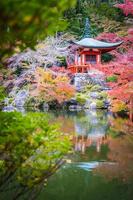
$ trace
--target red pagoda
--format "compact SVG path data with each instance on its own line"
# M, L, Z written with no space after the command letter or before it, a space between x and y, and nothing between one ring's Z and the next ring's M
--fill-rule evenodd
M76 47L76 49L74 53L74 61L72 62L68 62L68 68L73 74L78 73L87 73L88 71L89 70L95 68L95 65L101 63L101 55L112 50L113 50L122 44L122 41L114 43L109 43L101 41L91 38L90 29L89 19L87 17L85 27L82 39L80 41L74 42L74 44Z

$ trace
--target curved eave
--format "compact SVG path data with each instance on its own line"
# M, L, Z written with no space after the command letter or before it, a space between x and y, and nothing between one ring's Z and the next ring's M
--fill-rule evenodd
M85 38L83 39L78 42L74 42L74 44L81 47L82 48L98 49L102 52L104 53L109 51L113 50L119 46L124 42L122 41L114 43L110 43L104 42L97 40L96 40L92 38Z
M103 53L104 53L114 50L119 46L122 44L121 42L121 44L113 47L107 48L99 48L99 50Z

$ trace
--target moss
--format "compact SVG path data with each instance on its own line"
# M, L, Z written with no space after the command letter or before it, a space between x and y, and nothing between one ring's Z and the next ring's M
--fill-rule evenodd
M11 104L14 100L14 98L12 97L10 98L9 99L9 103Z
M97 91L101 91L101 86L96 84L95 85L91 84L87 85L82 93L88 93Z
M82 94L77 94L76 99L76 100L79 104L84 105L86 102L86 96Z
M6 96L5 89L4 87L0 86L0 102L2 102Z
M96 100L96 104L97 108L104 108L104 101L102 100Z
M88 84L86 87L86 90L90 90L93 86L92 84Z
M99 94L102 99L106 99L107 97L107 92L102 91L100 94Z
M91 89L90 91L93 92L97 91L101 91L101 86L99 85L94 85Z

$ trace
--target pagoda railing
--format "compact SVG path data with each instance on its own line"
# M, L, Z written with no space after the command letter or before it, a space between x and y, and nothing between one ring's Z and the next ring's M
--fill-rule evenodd
M89 65L70 65L68 66L68 70L72 71L70 72L73 73L87 73L88 71L89 70L93 68L91 64L87 64Z

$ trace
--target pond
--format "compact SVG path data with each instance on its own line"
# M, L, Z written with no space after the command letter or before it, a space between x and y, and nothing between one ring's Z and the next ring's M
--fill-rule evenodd
M133 195L133 137L125 135L119 136L118 131L115 132L115 126L112 132L111 126L113 118L111 114L104 111L99 111L91 110L93 111L86 110L88 111L74 112L57 113L51 114L55 117L55 121L60 121L62 124L62 130L65 132L77 133L73 136L72 140L75 152L67 158L67 163L58 170L56 174L51 177L50 178L46 187L40 195L38 199L55 200L85 200L89 199L94 200L131 200ZM120 125L120 119L114 119L118 122L117 126Z
M106 111L94 110L87 110L85 111L55 111L49 112L50 118L50 123L54 122L59 123L64 134L68 134L69 133L74 151L72 151L69 155L65 157L66 163L59 168L48 180L35 196L35 199L39 200L101 200L132 200L133 194L133 136L127 132L127 134L124 134L128 128L126 127L127 123L126 119L118 118L119 117L114 118L111 113ZM12 199L12 189L11 191L6 193L1 192L1 199L5 200ZM22 196L16 199L33 199L29 195L37 191L32 191L27 195L23 194ZM129 132L133 132L130 129Z

